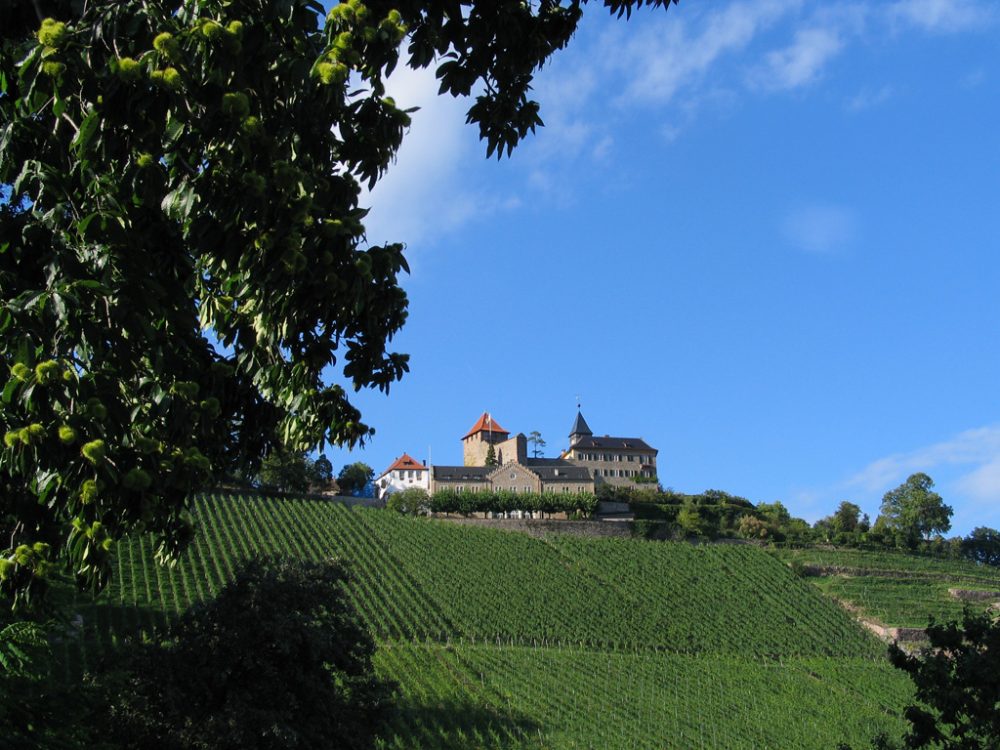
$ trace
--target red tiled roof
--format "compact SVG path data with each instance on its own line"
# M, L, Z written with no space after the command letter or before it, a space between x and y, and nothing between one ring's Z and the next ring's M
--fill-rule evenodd
M398 458L383 472L382 476L394 470L427 470L427 467L404 452L404 454Z
M463 436L463 440L481 431L486 431L501 434L509 434L509 432L501 427L489 414L485 411L465 436Z

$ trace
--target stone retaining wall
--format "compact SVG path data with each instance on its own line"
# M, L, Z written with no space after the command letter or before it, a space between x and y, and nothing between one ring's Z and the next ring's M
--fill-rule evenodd
M970 601L974 602L987 601L995 601L1000 600L1000 591L969 590L954 588L949 588L948 591L952 597L961 601Z

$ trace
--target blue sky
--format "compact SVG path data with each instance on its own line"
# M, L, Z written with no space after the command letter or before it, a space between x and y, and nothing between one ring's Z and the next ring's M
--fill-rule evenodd
M780 501L811 522L849 498L875 517L882 495L917 470L928 472L955 511L953 532L964 534L979 524L1000 527L1000 127L1000 7L972 0L831 3L788 0L683 2L667 11L638 11L629 22L608 18L599 4L588 7L577 37L537 76L535 89L546 126L504 161L489 160L464 116L469 102L438 98L432 75L404 70L394 76L390 91L401 105L420 106L396 164L370 196L369 240L407 243L410 319L393 347L411 354L411 373L387 396L364 392L353 398L378 433L362 451L327 450L335 466L361 459L380 471L404 451L439 464L461 463L460 437L486 409L509 431L541 431L553 456L566 445L578 395L594 433L641 437L658 449L662 485L691 493L714 487L759 501Z

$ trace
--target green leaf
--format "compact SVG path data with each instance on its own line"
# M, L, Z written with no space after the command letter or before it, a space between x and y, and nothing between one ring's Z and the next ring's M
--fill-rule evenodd
M54 95L53 113L56 119L56 128L59 124L59 118L61 118L65 111L67 106L65 101L59 94L57 89Z
M74 290L79 288L97 291L103 293L110 293L106 285L98 281L90 279L74 281L70 286Z
M87 147L97 129L99 118L97 111L91 111L85 118L81 124L78 132L71 145L76 151L78 155L84 151Z
M12 403L16 390L19 384L17 380L11 377L7 382L2 393L2 402L6 404Z
M189 217L196 197L193 188L187 185L183 185L168 193L164 197L161 203L161 209L172 219L183 222Z
M168 112L165 130L165 144L169 146L173 145L180 137L183 133L184 129L184 124L175 117L172 112Z

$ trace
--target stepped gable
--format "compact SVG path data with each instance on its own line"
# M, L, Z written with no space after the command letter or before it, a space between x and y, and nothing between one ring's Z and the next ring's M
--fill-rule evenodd
M423 464L410 456L404 452L404 454L395 460L383 473L383 475L395 470L405 470L426 471L427 467Z
M488 412L484 412L469 431L461 438L464 440L480 432L489 432L497 436L501 435L505 436L504 440L510 433L500 426L491 416Z

